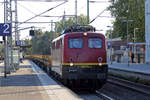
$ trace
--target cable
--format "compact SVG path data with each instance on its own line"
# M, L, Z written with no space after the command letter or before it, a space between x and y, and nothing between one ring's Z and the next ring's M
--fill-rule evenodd
M17 31L26 30L26 29L39 28L47 28L45 27L39 27L31 26L29 27L20 27ZM14 33L15 31L11 32ZM13 28L15 28L14 26Z
M57 22L52 22L46 21L48 22L44 21L46 22L27 22L23 24L44 24L51 23L55 23ZM24 23L22 22L17 22L20 23ZM14 21L13 23L15 23Z
M37 15L37 14L31 11L31 10L24 6L19 3L18 3L20 7L24 8L26 10L31 13L35 15Z
M69 1L66 1L62 3L57 5L56 6L49 9L43 12L32 17L23 22L18 25L20 25L29 21L45 13L50 11L51 10L52 10L58 7L59 6L60 6L66 3L67 2Z
M91 3L111 3L108 1L88 1Z
M109 16L100 16L99 17L109 18L113 18L115 17Z
M108 9L106 8L101 12L100 11L100 15L99 13L92 21L91 20L89 24L91 24L93 22L102 14Z

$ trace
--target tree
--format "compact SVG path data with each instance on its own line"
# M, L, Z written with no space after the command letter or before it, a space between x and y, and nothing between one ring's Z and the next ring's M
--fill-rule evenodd
M61 32L65 29L73 25L75 22L74 18L70 18L68 19L64 19L56 23L55 33L54 31L47 32L49 31L43 32L41 30L37 30L36 29L35 34L32 38L31 41L32 47L27 50L26 50L29 54L32 50L32 54L41 54L43 55L50 54L51 43L53 39L61 35ZM86 16L82 15L80 15L79 17L78 15L77 21L78 19L78 24L81 25L85 25L87 21L86 20Z
M30 47L32 42L31 40L27 39L25 39L25 44L29 46L29 47L23 49L24 53L27 55L31 55L32 53L32 47Z
M41 30L37 30L35 33L35 36L31 38L33 39L31 40L32 42L31 41L32 47L32 54L40 54L45 55L46 54L50 54L51 40L52 42L53 37L52 37L54 32L50 31L52 32L45 31L47 32L42 32Z
M114 18L115 16L115 21L113 23L113 38L118 37L123 37L121 38L125 39L127 38L126 25L128 23L123 22L122 18L123 19L128 20L132 20L135 22L129 23L129 35L130 35L129 39L132 40L134 31L135 30L133 29L138 27L140 29L136 31L136 40L139 41L145 41L145 13L144 15L145 11L145 7L144 0L111 0L111 4L108 8L109 11L111 11L111 14Z

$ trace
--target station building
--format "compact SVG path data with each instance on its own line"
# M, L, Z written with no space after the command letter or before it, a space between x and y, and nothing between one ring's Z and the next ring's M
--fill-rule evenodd
M129 63L131 63L131 55L134 55L134 63L145 63L145 42L133 42L129 41L128 44L128 46L125 40L124 42L121 38L116 38L112 39L108 39L107 42L107 60L109 61L123 63L127 63L129 59Z

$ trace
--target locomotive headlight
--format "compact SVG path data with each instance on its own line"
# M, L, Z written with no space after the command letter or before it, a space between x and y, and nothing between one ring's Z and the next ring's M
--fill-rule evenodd
M73 63L70 63L70 66L73 66Z
M83 36L87 36L87 32L82 33L85 35Z
M102 63L99 63L99 66L102 66Z
M69 58L70 66L73 66L73 61L72 57Z

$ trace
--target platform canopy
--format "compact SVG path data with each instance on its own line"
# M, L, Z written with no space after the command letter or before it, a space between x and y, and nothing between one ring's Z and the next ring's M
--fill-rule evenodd
M51 2L64 1L69 1L67 0L17 0L18 1L26 1L39 2ZM14 1L16 1L14 0L12 0Z

